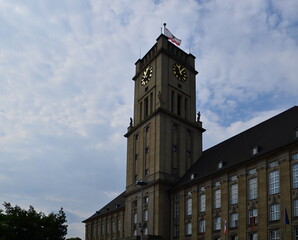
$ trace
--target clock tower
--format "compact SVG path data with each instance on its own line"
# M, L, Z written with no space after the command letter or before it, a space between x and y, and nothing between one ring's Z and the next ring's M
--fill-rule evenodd
M134 102L134 115L126 134L127 140L127 163L125 213L125 237L141 235L141 223L143 223L143 232L145 236L150 235L152 239L160 237L164 239L170 239L170 199L168 191L186 172L202 154L202 135L204 131L200 117L196 112L196 82L195 57L185 52L168 41L166 36L160 34L155 45L148 51L144 57L136 62L136 72L133 78L135 83ZM136 182L142 180L148 184L142 186L136 185Z

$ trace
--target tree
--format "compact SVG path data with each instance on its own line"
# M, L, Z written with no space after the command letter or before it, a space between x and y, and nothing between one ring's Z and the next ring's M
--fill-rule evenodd
M66 217L62 207L57 214L51 213L47 216L41 212L37 213L31 205L28 210L21 209L19 206L12 207L10 203L4 202L5 212L0 209L0 240L60 240L64 240L67 233Z

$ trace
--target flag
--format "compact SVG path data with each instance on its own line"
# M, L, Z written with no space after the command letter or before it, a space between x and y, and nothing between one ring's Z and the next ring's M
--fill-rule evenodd
M251 218L252 224L251 222L252 226L252 233L254 231L255 221L255 217L253 215Z
M225 218L224 223L224 234L227 234L227 220Z
M289 217L288 219L288 214L286 208L286 206L284 206L284 224L290 224Z
M180 46L181 44L181 40L177 38L165 27L164 28L164 34L167 38L168 36L168 39L175 43L176 45Z

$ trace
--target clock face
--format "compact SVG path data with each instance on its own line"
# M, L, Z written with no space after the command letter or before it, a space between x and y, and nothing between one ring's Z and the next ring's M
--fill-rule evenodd
M152 66L148 66L144 71L141 79L141 83L142 85L146 85L150 80L152 76L153 71L153 67Z
M181 81L185 81L187 80L187 76L186 72L185 67L184 67L181 65L177 63L175 63L172 68L174 76L179 80Z

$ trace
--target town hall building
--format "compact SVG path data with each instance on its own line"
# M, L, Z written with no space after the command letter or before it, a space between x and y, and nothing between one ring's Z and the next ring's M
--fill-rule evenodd
M295 106L253 127L206 150L202 150L202 136L205 130L196 107L196 81L195 56L182 50L170 42L166 36L161 34L154 45L143 58L137 61L134 82L134 115L126 132L127 144L126 190L113 200L84 221L86 229L86 240L139 239L181 240L206 239L210 240L267 239L273 240L284 239L298 239L298 107Z

